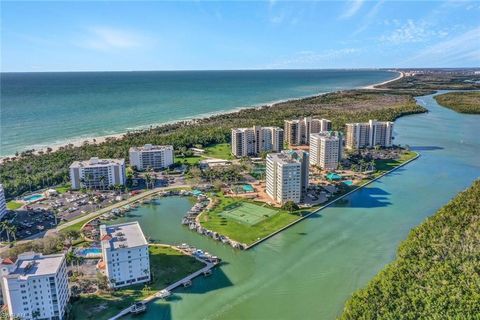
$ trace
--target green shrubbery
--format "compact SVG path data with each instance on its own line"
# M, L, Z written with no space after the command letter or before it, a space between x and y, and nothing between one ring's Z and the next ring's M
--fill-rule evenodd
M355 293L347 303L340 319L478 319L480 312L480 180L477 180L469 189L461 193L426 221L411 231L407 239L399 246L397 258L382 271L364 288Z
M231 127L243 127L255 125L270 125L283 126L284 119L290 119L309 115L323 117L332 120L335 129L343 129L345 122L369 121L369 119L388 120L393 120L403 115L424 112L424 108L417 105L410 94L401 94L389 91L376 92L356 90L334 93L311 98L281 103L274 106L254 109L246 109L238 112L214 116L199 120L194 123L181 122L162 126L143 131L126 134L124 138L118 139L112 138L101 144L85 144L79 147L67 146L55 152L46 152L38 155L26 151L14 160L6 160L0 167L0 179L4 186L7 198L11 198L21 195L26 192L61 184L69 181L68 167L73 161L88 159L93 156L112 158L128 158L128 151L131 146L136 146L148 143L157 144L172 144L176 150L181 153L187 152L187 148L194 146L211 146L216 144L229 142Z
M443 94L435 96L436 101L441 105L445 107L449 108L461 113L474 114L480 114L480 92L451 92L449 93Z

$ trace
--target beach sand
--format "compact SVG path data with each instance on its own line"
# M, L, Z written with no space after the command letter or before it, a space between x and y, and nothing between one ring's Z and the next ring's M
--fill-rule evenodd
M105 142L110 139L122 139L127 132L110 135L89 138L73 139L70 143L52 144L52 145L35 149L34 154L39 154L39 152L46 152L48 147L53 152L57 151L61 148L71 145L74 147L79 147L85 144L101 144ZM236 108L232 111L220 112L206 115L202 118L206 118L222 114L231 114L239 112L241 109L250 108L254 108L273 107L278 104L285 102L300 100L302 99L316 97L327 94L332 92L326 92L324 93L316 94L314 95L296 98L281 100L259 106L253 106L242 108ZM381 85L394 81L395 81L404 77L404 73L400 72L399 76L393 79L363 87L356 89L367 89L385 90L387 89L377 88L375 87ZM202 117L192 118L192 119L173 121L169 123L162 123L151 125L154 127L162 126L162 125L180 122L189 121L195 122L197 120L201 119ZM14 157L14 154L9 156L5 156L0 158L0 165L5 159ZM137 131L143 131L142 129Z

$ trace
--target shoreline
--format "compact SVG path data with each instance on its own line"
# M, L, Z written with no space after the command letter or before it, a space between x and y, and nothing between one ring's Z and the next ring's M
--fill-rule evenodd
M382 88L377 88L377 86L380 86L397 80L401 79L406 76L405 75L404 72L400 71L391 71L394 72L398 72L399 74L396 78L379 83L374 84L362 87L361 89L372 90L386 90L388 89Z
M47 153L47 149L50 148L52 153L69 146L80 147L86 143L89 145L94 145L101 144L111 139L121 139L130 132L139 132L147 130L150 127L156 128L166 125L184 122L189 123L195 123L196 121L220 115L234 114L245 109L257 109L273 107L278 104L289 102L292 102L304 99L313 98L332 93L337 91L327 91L329 92L317 93L311 95L281 99L266 103L261 103L242 107L238 107L228 110L222 110L214 112L202 114L182 119L150 124L139 126L139 129L109 135L80 138L73 138L71 142L67 143L63 142L53 143L49 146L40 146L38 149L33 146L27 148L23 151L18 151L19 154L28 150L34 149L33 154L37 155L41 153ZM341 90L337 90L339 91L351 90L376 89L373 87L397 80L403 76L403 72L400 72L400 75L395 78L367 86ZM7 159L16 157L14 153L10 155L0 156L0 165ZM398 72L400 71L385 70L391 72Z

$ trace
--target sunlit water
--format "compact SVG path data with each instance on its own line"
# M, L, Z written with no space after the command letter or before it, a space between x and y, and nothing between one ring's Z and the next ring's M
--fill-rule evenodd
M254 70L250 71L180 71L158 72L98 72L32 73L1 73L0 100L0 156L10 155L29 148L41 148L94 137L116 134L145 127L152 125L234 110L238 108L268 103L282 99L296 98L321 93L364 86L394 78L396 73L384 71L364 70Z

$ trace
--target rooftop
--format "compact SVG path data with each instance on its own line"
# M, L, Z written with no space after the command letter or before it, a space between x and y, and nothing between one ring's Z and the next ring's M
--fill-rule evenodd
M144 245L148 244L140 227L139 223L135 221L127 223L112 225L109 226L103 225L100 227L101 233L101 237L102 241L108 241L112 250L115 250L121 248L135 247Z
M302 151L288 150L284 150L280 153L271 153L267 155L267 158L269 158L276 162L282 163L285 164L293 164L300 163L301 159L303 156L303 154L307 154L307 152Z
M11 271L9 275L13 276L17 276L27 278L33 276L38 276L55 274L60 267L65 258L64 254L43 255L41 253L29 252L25 252L27 253L20 254L16 263L16 268Z
M128 150L133 151L156 151L169 150L173 150L173 146L171 145L159 145L145 144L144 146L136 147L132 147Z
M95 167L108 166L114 164L120 165L124 165L126 160L122 159L100 159L96 157L92 157L91 159L82 161L75 161L71 164L70 168L83 167Z
M237 128L232 128L232 131L238 131L240 132L248 130L254 130L255 128L266 129L273 129L281 131L283 131L283 129L279 127L271 126L264 127L262 126L252 126L254 127Z

